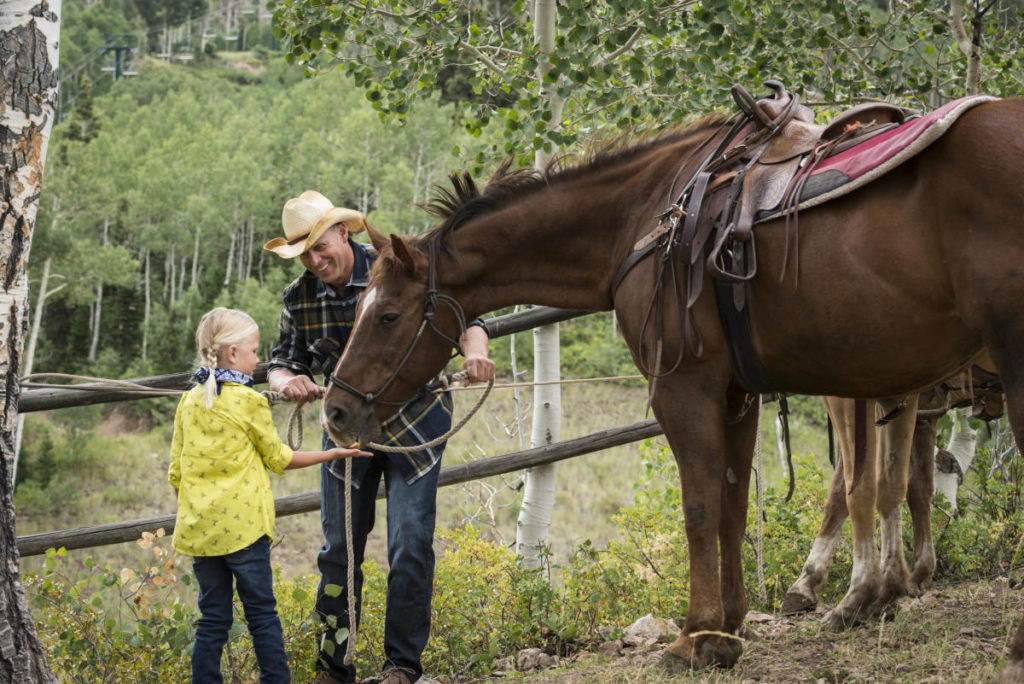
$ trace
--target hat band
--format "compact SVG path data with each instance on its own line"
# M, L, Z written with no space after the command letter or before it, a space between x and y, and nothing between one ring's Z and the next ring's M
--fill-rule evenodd
M295 245L302 242L307 239L310 233L308 232L304 234L290 240L285 244L291 245Z

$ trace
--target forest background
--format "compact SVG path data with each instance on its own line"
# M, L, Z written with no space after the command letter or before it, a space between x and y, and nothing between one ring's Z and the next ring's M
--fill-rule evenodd
M620 135L643 136L731 106L727 89L736 81L757 92L765 78L779 78L823 116L861 100L879 98L924 111L968 91L954 13L962 11L968 40L980 44L978 75L985 93L1007 97L1021 93L1021 2L958 4L938 11L927 3L871 1L852 3L666 3L563 3L553 85L579 97L557 131L547 127L533 91L482 77L471 70L448 66L431 79L397 43L374 45L369 34L313 35L321 5L281 2L277 24L265 7L236 0L66 0L62 25L60 122L53 132L30 261L33 308L42 313L30 334L32 370L126 379L187 370L194 364L194 326L202 312L221 304L248 310L260 323L264 359L274 338L282 288L297 274L296 265L265 254L260 246L280 232L280 208L286 199L314 187L339 204L358 208L383 233L425 231L432 222L417 206L450 171L468 169L481 180L509 154L525 165L534 148L554 144L573 158ZM170 512L173 503L163 478L172 401L150 399L107 409L94 407L27 416L14 496L20 534ZM643 505L678 517L678 486L663 447L656 441L585 459L564 480L579 486L558 498L574 516L554 523L553 542L564 561L634 534L660 545ZM795 401L795 447L807 489L798 506L778 514L773 601L797 573L821 504L809 490L828 478L823 408L816 399ZM635 374L609 314L597 314L562 324L562 368L568 378ZM465 490L443 523L453 529L470 521L501 545L516 516L515 480L498 480ZM635 382L566 395L582 419L563 435L569 437L643 418L644 392ZM461 460L515 450L521 441L512 400L503 400L449 455ZM510 38L523 4L496 0L458 3L469 44L484 44L495 30ZM281 522L294 544L275 553L295 575L308 571L317 544L315 515L300 523ZM950 573L994 567L1014 559L1013 550L975 562L967 558L970 535L957 540L944 568ZM73 557L73 567L138 565L135 549ZM514 345L516 368L530 366L531 335L521 334ZM505 341L491 350L503 377L510 378L513 363ZM296 478L275 485L278 495L316 488L315 480ZM22 560L25 573L53 571L52 557ZM773 450L766 479L778 484L784 472ZM586 46L598 44L622 63L592 59ZM647 603L686 612L666 591ZM770 442L775 434L770 406L761 431ZM793 534L792 547L781 542L787 524ZM52 645L68 643L44 629ZM623 462L636 477L622 478ZM998 533L1012 539L1014 526Z

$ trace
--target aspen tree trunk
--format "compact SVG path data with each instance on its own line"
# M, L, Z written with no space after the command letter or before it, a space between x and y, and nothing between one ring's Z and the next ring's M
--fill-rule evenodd
M52 259L47 256L40 282L36 307L32 314L32 323L22 363L21 376L27 376L33 372L34 362L34 356L41 327L41 323L46 299L65 287L66 283L59 286L53 290L49 290L49 279ZM17 470L24 427L24 415L19 414L15 437L14 460L11 477L12 489L16 482Z
M555 496L556 464L528 468L522 504L517 525L516 549L527 567L538 568L545 562L541 552L546 546ZM560 384L535 386L531 448L559 442L561 431L561 403ZM539 327L534 332L535 382L557 381L560 377L559 328L557 323ZM535 38L543 54L550 54L554 49L557 10L555 0L536 0L534 17ZM561 119L563 100L552 91L545 91L545 98L551 115L550 126L557 127ZM539 149L535 155L535 168L542 170L550 156ZM543 84L543 77L551 65L543 59L538 67L538 80Z
M193 258L192 267L190 288L195 288L197 284L198 278L199 251L200 243L200 235L201 229L199 225L197 225L195 231L195 236Z
M970 408L966 409L953 409L950 413L953 419L953 424L949 441L946 448L954 457L960 470L960 474L954 472L948 473L942 472L936 467L934 473L933 488L936 493L942 493L947 500L950 507L949 513L955 513L957 509L957 493L963 476L965 476L975 457L977 441L977 431L970 426L968 418Z
M967 59L967 69L965 83L966 95L978 95L980 91L982 20L981 14L976 14L969 34L964 22L965 12L965 0L950 0L953 32L956 38L959 49ZM976 8L976 12L981 11Z
M178 280L177 290L179 294L184 292L185 278L187 269L188 259L187 255L183 255L180 262Z
M100 337L102 314L102 306L104 290L104 284L100 282L97 287L92 323L92 335L87 359L91 362L95 361ZM109 217L104 215L104 222L102 243L105 247L109 241Z
M225 276L222 284L226 287L229 283L235 257L236 235L233 231L230 235L230 245L227 260Z
M163 289L165 294L164 299L168 302L168 306L173 307L175 300L175 248L172 244L170 251L165 259L165 272Z
M12 498L13 492L14 447L20 392L18 380L28 319L29 298L27 265L37 213L47 146L58 100L58 54L61 0L8 0L0 5L0 63L4 77L0 78L0 406L3 410L0 428L0 684L58 681L51 671L31 617L20 575L20 562L16 544L15 515Z
M141 360L145 363L147 359L148 349L148 337L151 306L150 267L150 251L146 248L144 251L144 311L141 352Z
M254 243L254 237L255 229L254 222L251 217L242 223L245 230L246 238L244 253L244 270L240 269L239 276L239 282L245 282L250 278L252 269L252 258Z

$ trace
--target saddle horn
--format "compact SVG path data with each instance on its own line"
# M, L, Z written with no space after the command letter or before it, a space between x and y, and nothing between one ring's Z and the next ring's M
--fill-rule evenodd
M764 85L770 88L774 91L773 99L780 100L785 99L788 95L783 83L774 79L765 81Z

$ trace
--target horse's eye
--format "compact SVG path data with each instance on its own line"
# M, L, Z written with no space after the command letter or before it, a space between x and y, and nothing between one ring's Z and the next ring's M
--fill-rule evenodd
M399 319L399 314L394 312L388 312L381 314L380 319L381 325L388 326L392 325Z

